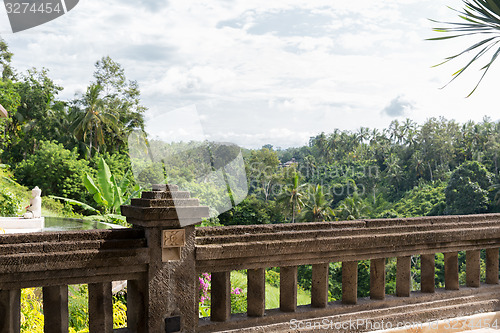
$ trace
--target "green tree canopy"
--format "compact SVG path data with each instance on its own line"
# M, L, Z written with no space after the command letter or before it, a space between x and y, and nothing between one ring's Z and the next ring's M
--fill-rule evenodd
M85 173L92 173L87 161L78 159L78 155L75 149L71 151L64 148L63 145L55 142L41 141L39 149L25 160L18 164L14 171L14 173L19 182L30 187L39 186L42 190L44 195L52 195L64 197L86 202L88 202L89 197L82 181Z
M492 174L480 163L476 161L469 161L460 165L452 174L445 191L446 203L445 214L472 214L485 212L488 208L490 202L489 191L492 185Z

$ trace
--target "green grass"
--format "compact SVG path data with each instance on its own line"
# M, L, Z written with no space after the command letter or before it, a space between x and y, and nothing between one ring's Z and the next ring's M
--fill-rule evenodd
M279 308L279 288L266 283L265 289L266 299L266 309L270 309ZM231 271L231 285L233 289L237 287L242 289L245 295L247 291L247 275L240 271ZM310 292L306 291L299 288L297 292L297 305L305 305L310 304L311 297Z

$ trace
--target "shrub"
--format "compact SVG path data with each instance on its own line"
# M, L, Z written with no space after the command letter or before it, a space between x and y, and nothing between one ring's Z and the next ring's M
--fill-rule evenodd
M62 144L54 143L56 142L41 141L39 150L25 160L18 164L14 171L16 178L23 184L29 187L39 186L42 190L42 195L52 195L70 198L82 201L87 201L87 192L83 184L82 179L84 174L91 171L87 161L78 159L78 155L76 149L71 151L64 148Z
M445 191L447 209L446 207L445 214L468 214L481 213L487 211L489 204L489 190L492 185L492 175L483 165L476 161L472 162L469 161L462 164L453 172Z
M21 215L23 211L22 202L23 200L6 188L0 187L0 216L16 216Z

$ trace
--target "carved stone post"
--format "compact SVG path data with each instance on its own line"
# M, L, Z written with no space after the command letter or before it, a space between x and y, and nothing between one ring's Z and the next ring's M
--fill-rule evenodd
M445 290L459 290L459 284L458 261L458 252L450 252L448 253L444 253L445 275Z
M491 249L486 249L486 283L489 284L498 284L499 260L499 249L497 248L489 248Z
M328 262L323 264L318 264L312 265L312 277L311 300L311 306L318 308L325 308L328 303L328 286L329 270L329 266Z
M289 266L287 267L280 267L280 310L284 312L295 312L297 305L297 266Z
M396 267L397 265L396 278L396 295L399 297L409 297L411 293L411 256L406 256L404 257L398 257Z
M57 286L43 287L43 301L44 323L44 333L67 333L69 328L68 317L68 285L63 286Z
M20 314L20 306L21 292L20 288L15 290L0 290L0 333L20 333L20 321L21 323Z
M426 254L420 256L421 262L421 291L427 293L435 293L435 254Z
M386 258L382 258L380 259L372 259L370 265L370 298L373 299L383 300L385 297L385 264Z
M134 227L144 229L150 254L147 274L144 281L134 281L129 287L132 301L139 304L128 304L132 309L129 315L133 326L132 331L151 333L162 332L194 332L198 324L198 294L197 277L195 265L195 224L200 222L201 218L209 215L208 207L199 206L199 199L191 199L189 192L179 191L177 185L153 185L153 192L143 192L141 199L132 199L131 206L121 206L122 213ZM142 316L146 317L145 321Z
M357 304L357 294L358 272L358 261L351 261L349 262L342 262L342 303L347 304Z

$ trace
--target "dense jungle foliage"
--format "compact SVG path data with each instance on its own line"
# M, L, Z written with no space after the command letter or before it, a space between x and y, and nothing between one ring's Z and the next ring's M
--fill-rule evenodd
M29 197L28 189L38 185L43 191L45 214L65 216L98 215L113 222L119 221L117 206L153 183L174 182L211 207L211 218L204 221L203 225L238 225L345 220L496 212L500 211L500 122L485 118L480 122L461 123L443 118L430 118L421 125L409 120L395 120L385 129L360 128L354 131L336 129L311 137L306 146L283 149L268 144L259 149L246 149L218 143L196 142L165 143L145 137L146 150L169 159L153 158L131 154L129 148L141 149L141 143L136 144L129 139L135 130L144 130L144 114L146 109L141 103L138 83L126 78L124 68L107 56L96 62L94 75L85 92L69 101L57 98L62 89L51 79L48 69L32 69L22 74L10 65L12 55L4 41L0 40L0 56L3 76L0 80L0 104L9 112L9 117L0 119L0 216L21 215ZM331 263L330 268L330 300L340 299L341 263ZM359 294L366 297L369 287L369 261L359 264ZM311 266L301 266L299 270L299 284L304 291L311 289ZM395 259L389 259L387 265L387 292L394 292ZM438 253L436 274L438 286L443 282L443 256ZM415 257L412 264L414 289L419 285L419 258ZM237 164L238 157L242 157L245 184L241 184ZM275 287L275 275L280 269L269 269L267 282ZM31 292L26 300L36 300L36 294ZM463 269L464 256L460 254L460 264ZM78 325L75 329L85 329L85 324ZM126 298L119 306L126 307Z

